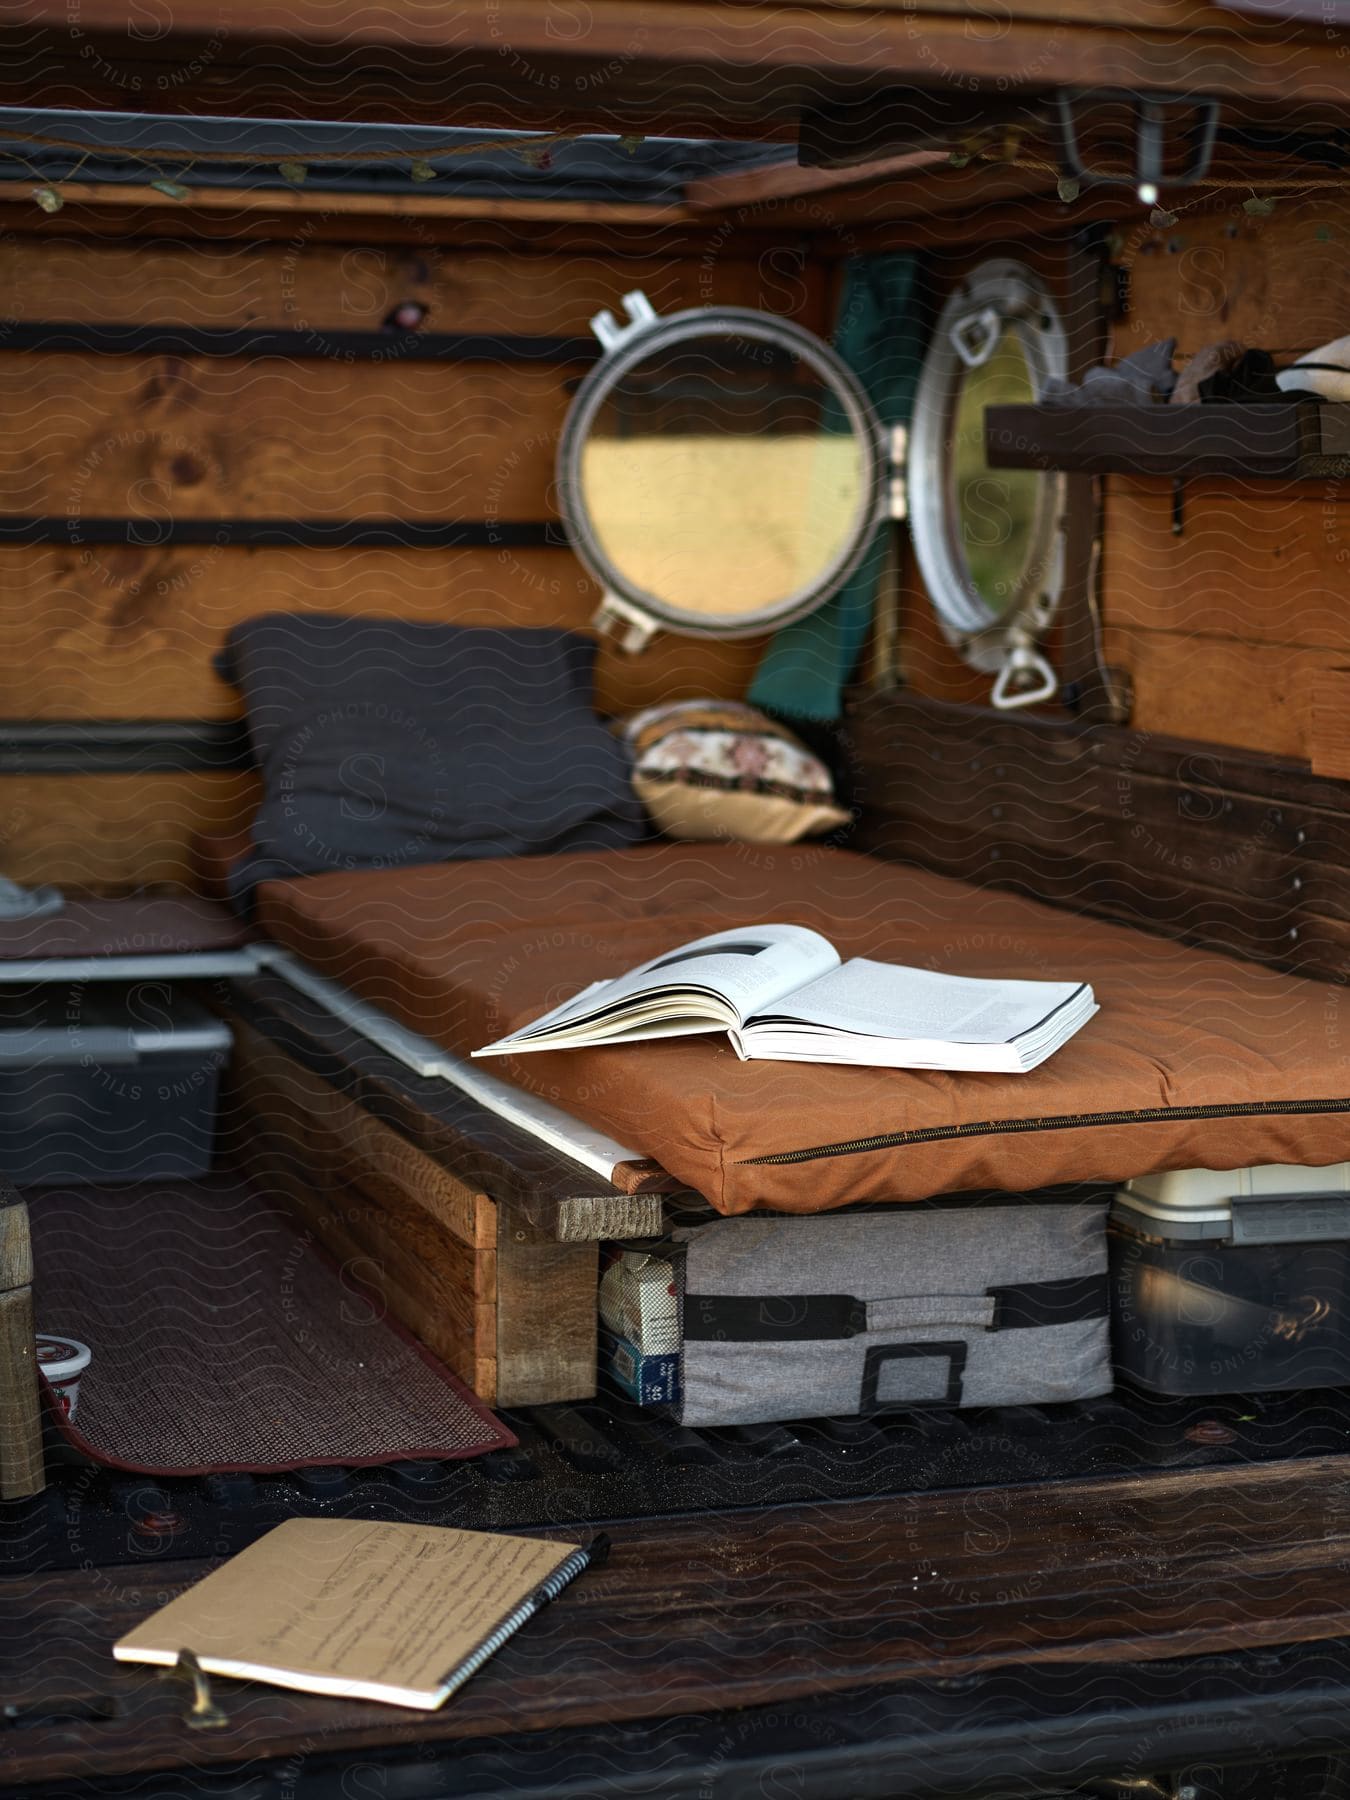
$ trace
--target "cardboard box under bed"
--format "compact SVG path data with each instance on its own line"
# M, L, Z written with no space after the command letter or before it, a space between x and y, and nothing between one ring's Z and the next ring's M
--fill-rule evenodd
M258 915L269 936L343 989L459 1057L590 982L710 929L780 919L821 929L841 950L968 974L1088 979L1103 1011L1075 1041L1029 1077L740 1064L721 1036L524 1058L507 1066L512 1079L660 1164L600 1179L438 1083L414 1074L273 974L241 986L235 1090L241 1105L240 1153L279 1180L337 1254L378 1263L392 1309L481 1394L503 1404L583 1396L594 1385L596 1239L651 1235L661 1228L662 1188L734 1215L761 1206L801 1213L980 1190L1025 1194L1066 1183L1111 1182L1161 1168L1343 1161L1350 1153L1350 1071L1341 990L901 866L826 849L666 844L619 852L321 876L263 887Z

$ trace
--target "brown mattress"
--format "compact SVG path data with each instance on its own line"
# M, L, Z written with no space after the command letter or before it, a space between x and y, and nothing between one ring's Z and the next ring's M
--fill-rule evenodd
M1075 1039L1031 1075L955 1074L740 1062L722 1035L494 1061L491 1067L649 1155L727 1214L764 1206L797 1212L984 1188L1015 1191L1070 1181L1116 1180L1158 1169L1350 1160L1350 1012L1345 991L902 866L828 849L663 844L613 852L324 875L263 886L258 907L263 928L310 964L452 1051L464 1054L599 979L711 929L776 920L819 928L842 952L927 966L958 974L1089 980L1102 1009Z

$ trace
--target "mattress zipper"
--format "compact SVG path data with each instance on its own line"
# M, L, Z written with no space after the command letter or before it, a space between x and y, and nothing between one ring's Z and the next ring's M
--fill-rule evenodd
M1073 1129L1167 1121L1188 1121L1253 1116L1285 1116L1350 1113L1350 1098L1340 1098L1162 1107L967 1123L961 1125L924 1127L740 1159L736 1166L781 1166L899 1147L983 1136L1010 1135L1049 1130Z

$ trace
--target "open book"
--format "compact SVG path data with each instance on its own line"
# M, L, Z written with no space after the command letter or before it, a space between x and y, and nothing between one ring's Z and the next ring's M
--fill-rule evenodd
M724 931L685 944L613 980L597 983L517 1032L473 1053L477 1056L569 1049L725 1030L742 1060L806 1061L890 1067L1021 1073L1035 1068L1073 1035L1097 1010L1092 990L1084 983L973 979L859 958L843 963L828 939L803 926L767 924Z

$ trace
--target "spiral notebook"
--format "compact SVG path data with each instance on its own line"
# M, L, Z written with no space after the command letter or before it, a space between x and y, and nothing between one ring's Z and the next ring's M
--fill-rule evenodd
M278 1526L146 1619L113 1646L116 1659L173 1665L188 1650L207 1673L253 1679L305 1691L435 1710L512 1635L598 1555L603 1539L586 1544L446 1528L355 1520L296 1519Z

